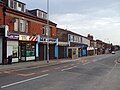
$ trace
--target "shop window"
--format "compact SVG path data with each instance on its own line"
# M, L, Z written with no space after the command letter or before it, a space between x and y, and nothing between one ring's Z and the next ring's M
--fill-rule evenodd
M73 49L73 55L76 55L76 49Z
M26 55L27 57L34 56L35 56L35 46L30 44L27 44L26 47Z
M12 56L13 58L17 58L18 56L18 46L13 46Z

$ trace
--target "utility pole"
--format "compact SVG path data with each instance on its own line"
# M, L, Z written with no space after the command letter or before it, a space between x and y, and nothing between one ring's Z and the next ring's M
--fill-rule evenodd
M49 36L50 32L49 21L49 0L47 0L47 29L46 27L47 35L47 63L49 63Z

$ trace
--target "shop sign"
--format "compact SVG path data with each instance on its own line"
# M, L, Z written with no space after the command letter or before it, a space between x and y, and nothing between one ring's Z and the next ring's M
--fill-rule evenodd
M23 35L19 35L19 40L26 41L38 41L38 37L34 36Z
M10 33L8 31L7 35L8 39L14 40L18 40L19 39L19 35L18 34Z
M65 46L63 45L68 45L68 42L58 42L58 46L59 45Z
M40 38L40 42L48 42L48 39L44 38ZM50 39L49 38L49 42L57 43L56 42L56 40Z

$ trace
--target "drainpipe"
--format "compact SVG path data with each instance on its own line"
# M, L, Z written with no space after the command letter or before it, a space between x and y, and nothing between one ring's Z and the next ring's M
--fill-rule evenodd
M7 39L4 35L3 42L3 62L1 63L6 64L7 62ZM3 25L5 25L5 21L6 13L5 15L6 9L5 5L3 9ZM4 29L5 29L5 28L4 27Z

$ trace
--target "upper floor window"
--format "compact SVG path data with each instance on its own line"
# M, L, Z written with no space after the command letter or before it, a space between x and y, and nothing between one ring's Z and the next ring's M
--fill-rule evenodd
M16 17L14 24L14 31L26 32L27 34L28 30L28 21L20 19L17 19Z
M52 32L51 33L52 27L46 28L49 26L44 26L42 30L42 34L48 36L48 35L51 36Z
M15 0L9 0L8 5L9 7L16 10L25 12L25 4L22 3Z
M14 27L14 31L18 31L18 23L19 23L17 18L16 20L15 18Z
M72 36L68 35L68 41L71 41L70 37Z
M37 10L37 17L45 19L47 19L47 13L43 12L45 11Z

